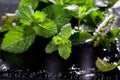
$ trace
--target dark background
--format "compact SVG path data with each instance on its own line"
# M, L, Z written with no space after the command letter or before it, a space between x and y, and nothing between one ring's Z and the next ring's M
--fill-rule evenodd
M17 8L18 5L20 0L0 0L0 26L1 24L1 16L5 14L6 13L14 13Z

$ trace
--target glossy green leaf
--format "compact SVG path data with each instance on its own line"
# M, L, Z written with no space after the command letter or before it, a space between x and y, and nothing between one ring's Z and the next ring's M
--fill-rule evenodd
M57 25L58 29L59 31L61 27L66 24L69 23L70 19L71 21L71 16L67 10L63 9L64 7L60 5L51 5L53 6L49 6L44 9L44 11L47 15L48 13L47 17L54 21ZM67 14L67 15L66 16L66 14Z
M107 37L109 40L109 42L115 41L115 40L118 36L120 32L120 28L116 27L114 29L110 31L107 35Z
M0 28L0 32L5 32L10 30L14 27L11 25L5 25L1 27Z
M104 18L104 16L102 12L98 10L94 11L92 11L89 15L91 19L89 22L90 24L92 20L93 25L94 23L93 27L94 25L97 26ZM88 17L88 19L89 19L89 18Z
M19 18L21 22L22 23L28 25L30 25L32 21L32 17L34 13L34 11L31 6L23 5L21 6L20 6L16 12L17 19L18 18Z
M86 17L87 7L85 6L81 7L79 7L78 12L78 16L76 17L82 19L85 15Z
M46 3L50 1L51 0L38 0Z
M42 36L46 38L51 37L57 33L57 29L56 25L53 21L49 20L47 20L37 26L34 27L34 29L37 35Z
M87 2L89 1L87 0L78 0L80 1L76 0L50 0L50 2L54 3L56 5L60 4L60 5L73 4L82 5L86 3ZM91 4L92 3L88 4L91 5ZM90 0L90 1L91 1L92 0Z
M66 60L67 59L68 59L71 53L71 46L72 46L70 41L68 40L69 41L65 44L59 45L58 49L59 53L60 56Z
M86 16L87 8L86 6L82 6L81 8L81 6L77 8L78 9L70 12L72 15L73 16L76 18L78 18L82 19L84 19L82 18Z
M94 1L92 0L86 0L85 5L89 8L94 7Z
M43 12L37 11L36 10L33 16L34 20L34 21L41 22L45 21L47 15Z
M88 6L82 6L81 8L81 6L76 9L78 10L74 10L70 12L72 15L73 16L76 18L78 18L82 19L91 13L91 12L96 11L99 9L95 7L91 8L88 8Z
M79 0L81 1L75 0L70 0L69 3L76 4L81 3L85 3L87 1L85 0Z
M7 33L3 39L2 43L1 47L2 45L2 49L10 53L14 53L17 54L25 52L27 49L28 51L28 49L32 44L34 42L35 36L34 31L31 30L30 32L27 28L27 30L24 30L24 27L19 27L17 26L16 28L11 30Z
M54 44L57 45L59 45L63 43L63 38L59 36L54 36L52 39Z
M20 5L19 3L19 7L25 4L25 5L29 5L32 6L33 9L36 9L37 5L38 7L39 0L21 0Z
M59 5L63 5L70 2L70 0L48 0L54 4Z
M90 33L86 32L79 31L81 32L74 33L70 38L71 42L72 40L73 45L77 45L86 43L88 39L89 41L92 37L92 35Z
M72 28L71 28L70 24L68 24L64 26L63 27L58 35L53 37L52 40L54 44L58 46L58 52L61 57L65 59L65 60L69 58L71 51L71 47L72 45L70 40L68 39L71 35Z
M45 52L50 54L58 49L58 46L53 43L53 41L50 41L47 45L45 49Z
M57 45L63 45L69 42L66 42L69 40L65 38L60 36L54 36L52 39L54 44Z
M99 58L98 58L96 62L96 65L99 70L105 72L110 71L116 68L117 66L117 65L110 63L107 62L102 60Z
M111 7L119 0L108 0L109 2L108 6Z
M72 32L72 28L70 24L68 24L64 25L61 29L61 31L59 35L65 38L69 38L71 36Z

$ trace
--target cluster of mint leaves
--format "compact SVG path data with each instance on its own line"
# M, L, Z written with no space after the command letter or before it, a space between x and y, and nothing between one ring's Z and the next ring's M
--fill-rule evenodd
M21 0L21 1L18 7L18 10L16 10L15 14L7 14L2 17L3 24L4 23L2 27L0 27L0 33L4 32L8 32L4 35L4 37L2 41L1 48L5 51L9 52L10 53L19 54L24 52L28 50L30 46L34 43L36 36L41 36L47 39L51 38L50 42L46 45L45 52L51 54L55 51L58 51L59 55L66 60L66 58L67 60L72 52L72 46L75 46L89 42L94 44L94 46L102 45L105 47L109 46L110 43L115 41L120 31L119 27L113 27L110 25L114 25L115 16L116 15L111 12L108 11L108 8L112 7L113 5L117 0L111 1L113 0L108 0L108 4L104 4L103 0L103 5L97 6L99 5L94 5L96 4L94 0L44 0ZM113 69L119 65L115 65L107 62L102 61L99 57L96 63L97 67L102 71L108 71ZM111 15L112 17L106 21L105 16L107 15ZM100 7L103 7L104 5L108 5L102 10ZM76 19L77 23L73 21ZM102 3L102 0L98 0L101 1Z

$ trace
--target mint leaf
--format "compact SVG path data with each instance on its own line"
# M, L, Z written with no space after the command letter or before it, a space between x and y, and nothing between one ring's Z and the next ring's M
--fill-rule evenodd
M98 58L96 62L96 65L99 70L105 72L115 69L117 66L117 65L110 63L107 62L102 60L99 58Z
M69 58L71 51L71 46L72 46L71 42L68 38L70 37L72 33L71 34L72 30L71 25L69 24L65 24L67 25L64 25L61 29L60 33L56 36L55 35L52 39L53 44L54 44L59 47L57 48L58 50L59 55L66 60L67 59Z
M72 46L70 41L68 40L66 44L59 45L58 49L59 53L60 56L65 59L65 60L69 58L71 51L71 46Z
M54 4L59 5L63 5L70 2L70 0L48 0Z
M51 37L57 33L57 29L56 25L53 21L49 20L47 20L37 26L34 27L34 29L37 35L42 36L46 38Z
M38 0L46 3L50 1L51 0Z
M1 46L2 46L2 49L10 53L14 53L17 54L25 52L27 49L28 51L28 48L32 45L33 41L34 43L35 35L33 31L29 31L27 28L27 30L25 29L24 31L24 27L20 26L20 28L18 25L17 27L11 30L7 33L3 39Z
M108 6L111 7L119 0L108 0L108 4L109 2Z
M118 36L120 32L120 28L116 27L114 28L107 34L107 38L109 39L109 43L110 42L116 41L115 40Z
M64 37L65 38L69 38L71 36L72 32L71 24L68 24L64 25L61 29L60 36Z
M54 36L52 39L54 44L57 45L62 45L68 43L67 41L69 40L65 38L60 36Z
M0 28L0 32L3 32L11 30L13 27L12 25L5 25L1 27Z
M89 14L90 18L87 17L89 16L86 17L88 21L89 20L89 24L91 24L91 21L92 21L95 26L97 26L104 18L103 13L99 10L95 10L97 11L93 11ZM91 20L90 20L90 19L91 19Z
M76 45L87 43L86 42L87 40L92 38L92 35L90 33L86 32L79 31L81 32L77 32L73 34L70 38L71 42L72 40L73 45L77 46Z
M56 45L64 44L64 41L62 37L60 36L54 36L52 39L53 43Z
M20 6L16 12L16 16L20 19L21 23L28 25L30 25L32 21L32 17L34 13L34 11L31 6L23 5L21 6Z
M71 0L67 3L72 4L82 5L86 3L86 0L79 0L81 1L75 0Z
M99 9L95 7L91 8L88 8L88 6L82 6L81 8L81 6L76 9L78 10L72 11L71 10L71 14L76 18L82 19L91 13L91 12L96 11Z
M39 0L21 0L20 5L19 3L19 7L25 4L25 5L29 5L32 6L33 9L36 9L37 5L38 7Z
M60 30L62 26L68 23L69 23L70 19L71 21L71 16L67 10L65 10L63 6L59 5L51 5L53 6L49 6L45 8L44 7L44 12L49 15L46 16L57 24L58 30ZM67 14L67 15L66 16L66 14Z
M51 2L56 5L61 5L74 4L81 5L87 3L85 2L89 0L79 0L81 1L75 0L48 0Z
M85 18L87 10L87 6L81 6L83 7L80 6L79 8L79 6L75 9L77 10L71 10L73 11L70 10L71 15L75 17L76 18L78 18L83 19L84 16ZM69 10L69 9L68 8L68 10Z
M85 5L89 8L94 6L94 1L92 0L86 0Z
M45 49L45 52L50 54L58 49L58 46L53 43L53 41L50 41L47 45Z
M41 22L45 21L47 15L43 12L37 11L36 10L33 16L34 17L34 21Z

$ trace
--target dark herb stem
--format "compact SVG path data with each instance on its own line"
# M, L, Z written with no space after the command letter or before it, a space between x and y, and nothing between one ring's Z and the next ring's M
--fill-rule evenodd
M79 17L78 22L78 32L80 30L80 26L81 20Z

